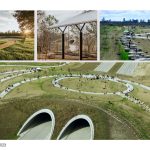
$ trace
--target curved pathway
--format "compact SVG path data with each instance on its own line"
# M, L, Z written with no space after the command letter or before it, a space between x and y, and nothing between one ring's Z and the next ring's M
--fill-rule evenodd
M80 78L78 77L87 78L92 78L97 79L97 76L95 75L90 74L88 75L82 75L74 74L72 75L62 75L44 76L36 78L26 79L25 79L22 81L15 83L12 85L8 87L3 91L0 94L0 98L2 99L4 97L11 91L17 87L22 85L23 84L37 80L47 78L55 78L52 82L52 83L55 87L60 88L64 90L86 94L101 95L117 95L127 99L143 108L145 110L149 112L150 112L150 107L140 100L136 98L129 96L128 93L132 92L134 90L134 86L133 88L132 84L137 85L144 89L149 90L150 90L150 87L140 84L126 80L122 80L118 78L114 78L107 76L99 76L98 80L100 78L107 80L115 82L120 82L124 84L127 88L125 91L121 92L120 91L112 93L101 93L89 92L83 91L72 89L67 88L60 85L59 82L61 80L68 78Z
M0 98L1 98L5 97L8 93L17 87L22 85L23 84L33 81L40 79L51 78L56 76L43 76L38 78L25 79L19 82L15 83L12 85L8 87L3 91L0 93Z
M72 75L68 74L70 75L62 75L44 76L37 78L27 79L20 82L18 82L7 88L1 93L0 94L0 98L2 99L4 97L10 92L17 87L22 85L23 84L37 80L48 78L55 78L52 82L55 87L54 83L55 83L54 81L60 78L71 77ZM132 97L129 97L129 96L125 94L132 91L126 91L124 95L124 93L116 92L115 94L124 98L125 98L138 105L144 110L148 112L150 112L150 107L143 102L139 100ZM140 87L147 90L150 90L150 87L134 82L133 82L126 80L122 80L118 78L114 78L107 76L101 76L99 77L106 78L108 80L113 80L115 82L122 82L126 84L127 86L131 86L126 88L132 90L134 90L131 88L135 88L130 84L141 86ZM108 115L116 120L116 121L121 123L122 124L126 125L130 128L128 124L124 121L120 120L115 114L111 114L113 113L108 111L100 107L92 104L93 105L80 101L77 102L81 103L85 103L83 104L88 105L96 108L102 111ZM93 75L90 75L91 74L87 75L82 75L82 77L90 77L92 78L97 76ZM81 75L80 75L76 75L74 76L81 77ZM133 125L128 122L131 126ZM67 90L66 88L65 90ZM77 101L76 99L75 101Z
M5 43L0 45L0 49L3 49L11 46L17 43L16 42L15 40L10 40L12 41L9 41Z
M0 82L3 82L16 77L21 76L24 74L29 74L35 71L32 69L27 69L25 70L17 70L11 71L0 73L0 75L6 75L8 76L4 76L4 77L0 79ZM64 66L68 64L69 63L63 63L63 64L52 66L41 66L41 68L51 68ZM40 68L40 66L29 66L35 68ZM16 75L12 75L16 73L17 73ZM13 66L17 66L15 65L10 65ZM0 65L0 66L4 66L2 65ZM23 65L18 65L21 66Z
M52 76L44 76L39 78L35 78L24 80L20 82L18 82L14 84L13 85L13 86L7 88L1 93L0 94L0 98L2 99L3 98L10 92L17 87L18 87L26 83L27 83L37 80L49 78L56 78L61 76L55 75ZM129 126L124 122L123 122L116 116L100 107L96 106L97 105L92 105L92 107L96 108L102 111L108 115L109 116L113 118L118 122L121 122L119 123ZM91 104L83 103L85 102L74 100L77 101L79 103L84 104L88 106L91 106Z
M52 81L52 84L56 87L64 89L69 91L82 93L85 94L90 94L101 95L105 95L105 94L110 95L114 95L114 94L119 92L115 92L109 93L111 92L107 93L109 92L105 93L100 92L96 93L98 92L89 92L77 90L64 87L63 86L59 84L59 81L69 78L81 78L94 79L99 80L100 79L107 80L105 81L110 81L118 83L122 81L122 80L117 79L119 78L114 78L106 76L98 76L98 79L97 78L97 76L95 75L81 75L83 76L74 74L73 75L69 76L71 75L67 76L64 76ZM127 87L127 89L121 93L126 94L127 94L132 91L133 91L133 86L131 84L122 82L123 85Z
M13 78L21 76L25 74L29 74L33 72L32 70L27 70L25 71L21 71L19 72L15 75L10 75L6 77L1 78L0 81L1 83L8 80L13 79Z
M144 89L149 90L150 90L150 87L146 86L145 85L134 82L133 82L126 80L122 80L118 78L114 78L107 76L99 76L99 78L101 78L105 80L109 80L109 81L125 83L125 85L127 88L125 91L121 92L117 91L119 92L111 93L102 93L88 92L72 89L67 88L62 86L62 85L59 84L59 80L60 81L67 78L72 78L76 77L75 78L79 77L86 78L95 78L96 80L97 76L95 75L77 75L73 74L75 75L68 75L60 77L59 78L52 81L52 84L56 87L60 88L64 90L75 92L86 94L103 95L117 95L127 99L143 108L145 111L150 112L150 107L140 100L136 98L129 96L128 93L132 92L134 90L134 86L133 88L132 84L135 85L139 86Z

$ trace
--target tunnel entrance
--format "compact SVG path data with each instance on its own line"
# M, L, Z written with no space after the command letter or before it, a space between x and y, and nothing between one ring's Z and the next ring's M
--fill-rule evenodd
M37 112L32 115L31 116L24 124L20 130L18 134L20 136L19 139L22 140L39 140L50 139L53 131L54 125L54 118L53 114L48 111L44 112L45 111L40 111L38 112Z
M87 121L85 118L77 118L79 119L75 119L66 126L63 131L59 137L59 140L90 140L92 136L92 132L93 128L91 125L91 122L90 124L88 119Z

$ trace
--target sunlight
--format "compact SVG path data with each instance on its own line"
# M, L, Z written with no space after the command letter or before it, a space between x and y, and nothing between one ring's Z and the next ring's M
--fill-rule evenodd
M27 29L25 31L24 29L24 34L28 35L31 31Z

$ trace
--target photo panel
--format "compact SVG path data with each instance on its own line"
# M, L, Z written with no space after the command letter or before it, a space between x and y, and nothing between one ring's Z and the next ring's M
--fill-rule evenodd
M1 9L0 14L0 61L8 61L12 60L13 61L20 60L18 61L31 60L29 61L34 60L34 12L32 9L31 11L23 10L19 11L21 10L7 11L9 10L3 11Z
M120 60L127 61L125 60L138 61L149 61L150 59L150 51L149 46L150 48L150 11L148 10L104 10L99 12L100 24L100 56L101 60Z
M76 10L68 11L64 10L61 10L57 11L38 11L37 14L38 25L37 48L37 54L38 60L92 60L97 60L97 11L95 10Z
M54 63L24 62L14 63L0 63L0 140L6 140L10 139L19 140L126 140L124 139L130 140L149 139L150 133L149 134L150 104L149 100L150 92L150 62L144 62L86 62Z

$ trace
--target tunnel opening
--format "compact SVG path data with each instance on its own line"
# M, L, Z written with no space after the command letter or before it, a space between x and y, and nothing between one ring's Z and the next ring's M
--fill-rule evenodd
M37 112L30 116L24 124L20 130L18 134L19 135L19 139L26 140L35 140L33 139L38 140L49 139L51 138L54 126L54 117L51 111L43 112L45 111L40 111L38 112Z
M91 125L91 123L89 123L89 121L84 118L80 118L76 119L71 122L69 122L71 123L67 125L61 133L58 139L61 140L90 140L92 136L92 132L93 128Z
M33 128L41 124L42 124L52 121L50 115L46 113L43 113L39 114L29 121L25 127L23 129L21 133L31 129L32 128Z

